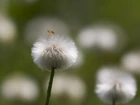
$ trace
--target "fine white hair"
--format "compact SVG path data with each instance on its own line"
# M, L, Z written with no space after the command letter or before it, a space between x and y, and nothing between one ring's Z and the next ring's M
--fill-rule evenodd
M119 71L117 68L113 68L106 67L102 68L101 69L98 73L97 76L96 87L95 91L98 96L102 101L106 103L111 104L113 100L115 100L117 104L118 103L126 103L133 99L136 94L136 84L135 80L132 75L129 74L123 71Z
M32 50L32 56L34 61L41 69L48 70L50 71L52 68L58 70L63 70L68 68L77 61L76 60L76 59L78 55L78 52L74 42L68 37L64 36L56 35L58 34L54 34L52 35L48 35L45 37L40 38L39 40L34 43Z

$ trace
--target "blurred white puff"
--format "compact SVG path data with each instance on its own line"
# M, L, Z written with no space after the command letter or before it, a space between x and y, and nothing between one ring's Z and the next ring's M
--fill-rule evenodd
M122 65L123 68L124 66L124 69L134 73L140 73L140 51L132 51L130 52L129 52L123 56L121 61Z
M68 26L63 22L65 21L62 21L56 18L55 18L39 17L34 19L30 21L29 20L29 24L28 22L25 28L25 40L29 43L31 44L37 40L39 36L47 36L48 34L48 30L50 30L54 31L54 32L59 34L68 36L70 32L69 31Z
M70 76L67 82L68 83L71 85L67 85L67 91L69 95L70 96L72 96L70 97L74 99L72 100L79 100L84 98L86 90L86 87L82 80L80 78L72 76L71 78Z
M10 43L14 41L16 37L16 27L13 21L7 17L1 14L0 15L0 42L6 44Z
M97 38L98 42L97 40L97 46L102 49L105 50L114 50L117 46L118 42L116 41L118 40L117 37L117 36L114 30L109 27L105 26L98 26L96 27L95 28L96 32L97 30L98 40Z
M107 24L101 23L99 24L95 24L85 28L81 30L80 31L78 35L78 41L81 46L85 48L96 49L94 48L106 51L113 51L118 49L121 48L124 43L124 33L120 27L114 24Z
M6 78L3 82L1 86L1 92L3 97L10 100L14 100L16 99L24 101L30 101L28 102L34 101L36 100L39 94L39 89L36 82L32 79L24 75L20 74L15 74L17 75L11 75Z
M63 96L63 95L73 100L80 100L84 98L86 91L86 87L84 83L81 79L76 76L72 75L71 77L71 75L61 74L57 74L54 79L53 84L52 92L52 96L57 97ZM48 79L47 79L45 87L45 91L46 91L48 84Z
M76 61L78 54L78 52L74 42L68 37L64 36L60 36L60 35L55 34L53 35L49 35L45 37L40 38L37 42L34 43L32 50L32 56L34 61L41 69L45 70L49 70L49 71L53 68L57 70L64 70L72 66Z
M78 41L81 46L85 48L94 48L96 46L97 42L97 32L92 28L94 27L91 26L87 27L81 30L80 31L78 35Z
M111 67L104 67L100 69L97 75L97 78L96 87L95 91L98 96L103 102L111 104L113 100L116 100L116 103L126 103L133 99L136 94L136 82L132 75L129 74L123 71L118 70L117 68Z

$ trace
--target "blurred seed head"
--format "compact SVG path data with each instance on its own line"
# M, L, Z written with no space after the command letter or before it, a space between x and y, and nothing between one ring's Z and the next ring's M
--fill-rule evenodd
M85 95L86 91L86 87L84 83L79 77L72 75L61 74L57 74L55 77L53 82L52 95L53 96L56 98L58 98L62 96L67 97L74 101L74 100L77 101L83 99ZM48 84L48 79L47 79L45 87L45 91L46 91Z
M110 29L112 28L102 26L98 26L96 30L97 30L98 37L98 41L97 44L99 47L100 48L104 50L111 50L116 48L118 43L117 42L118 38L117 40L117 36L115 32L113 31L115 30Z
M94 48L96 46L97 42L97 37L96 30L95 32L92 26L89 27L85 28L80 31L78 35L78 41L81 46L85 48Z
M140 73L140 51L133 51L126 53L122 58L121 63L122 61L122 66L124 69L129 71L133 73Z
M81 30L78 35L78 41L80 45L84 48L93 49L99 49L105 51L112 51L116 50L120 48L125 44L124 41L124 36L123 38L124 33L120 27L114 24L107 24L102 23L98 24L95 24L87 27Z
M47 36L48 34L48 30L52 30L56 33L61 35L65 35L68 36L70 32L69 31L68 26L63 22L65 21L62 21L56 18L55 18L39 17L37 18L36 18L28 22L25 28L25 40L29 43L31 44L37 40L39 36Z
M116 103L126 103L133 99L136 94L136 82L132 75L129 74L123 71L121 71L117 68L111 67L104 67L100 69L97 75L96 87L95 92L96 92L98 96L103 102L111 104L114 98L116 101Z
M0 43L7 44L8 44L15 41L16 35L16 27L14 23L11 19L8 19L10 18L5 16L1 14L0 15Z
M3 82L1 86L1 91L2 95L5 99L12 100L18 100L30 102L35 101L39 94L39 90L37 84L34 80L29 77L26 76L22 74L17 74L15 75L16 74L8 76L3 80Z

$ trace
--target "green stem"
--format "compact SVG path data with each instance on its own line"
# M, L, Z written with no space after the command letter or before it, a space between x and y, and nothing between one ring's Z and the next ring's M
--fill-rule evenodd
M117 99L113 98L112 103L112 105L116 105L116 100Z
M49 83L47 93L46 101L45 105L49 105L50 98L51 96L51 92L53 81L55 70L56 69L52 68L51 71Z

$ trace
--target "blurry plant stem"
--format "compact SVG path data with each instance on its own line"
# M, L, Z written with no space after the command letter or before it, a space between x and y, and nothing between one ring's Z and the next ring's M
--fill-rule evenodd
M51 71L49 83L47 93L46 101L45 105L49 105L50 97L51 97L51 93L53 81L55 70L55 68L52 68Z
M114 97L112 100L112 105L116 105L116 99Z

